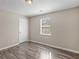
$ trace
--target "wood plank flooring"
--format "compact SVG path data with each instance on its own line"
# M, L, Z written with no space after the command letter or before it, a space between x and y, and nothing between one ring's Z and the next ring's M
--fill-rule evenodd
M61 50L53 48L43 45L31 42L27 42L20 44L14 47L0 51L0 59L79 59L79 54L74 53L65 51L63 50Z

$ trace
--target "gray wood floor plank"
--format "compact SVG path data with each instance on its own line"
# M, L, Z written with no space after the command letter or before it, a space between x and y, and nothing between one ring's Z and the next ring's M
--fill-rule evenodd
M0 59L79 59L79 54L74 53L62 50L54 48L53 48L43 45L36 43L30 42L26 42L21 44L20 44L14 47L10 48L0 51Z

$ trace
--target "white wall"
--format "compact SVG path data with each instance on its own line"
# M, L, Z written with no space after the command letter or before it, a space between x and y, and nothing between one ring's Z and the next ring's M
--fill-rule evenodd
M29 27L28 26L29 22L28 18L24 17L20 17L19 20L19 42L21 43L27 41L28 41L29 37L29 33L28 29Z
M30 40L40 42L51 45L62 47L67 49L76 50L74 51L79 51L79 25L78 27L79 23L79 8L73 8L75 9L71 9L67 10L54 13L48 14L51 19L52 29L52 36L41 36L40 33L40 27L39 29L40 25L40 19L42 15L33 17L30 19Z
M11 45L19 43L18 42L18 29L19 31L18 27L18 23L19 21L18 20L19 18L16 14L2 11L0 11L0 48L4 48Z
M5 48L8 47L12 46L16 44L20 43L19 40L19 21L21 18L23 16L10 12L4 11L0 11L0 50ZM26 21L25 18L23 18L21 19L25 19L20 21L22 21L27 23L27 24L24 25L25 29L26 28L28 25L27 21L28 19L26 17ZM28 36L28 32L25 33L27 34L24 33L24 35L25 35L27 36L25 36L24 37L23 41L24 40L29 38L27 37ZM26 31L27 31L29 30L26 29ZM23 28L23 27L22 26L22 28ZM24 29L24 31L25 31L25 30ZM25 26L26 25L26 27Z

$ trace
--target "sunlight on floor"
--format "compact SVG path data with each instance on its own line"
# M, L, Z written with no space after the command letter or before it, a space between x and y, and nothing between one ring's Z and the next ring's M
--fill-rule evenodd
M40 59L54 59L54 58L51 52L45 51L41 51L40 55Z

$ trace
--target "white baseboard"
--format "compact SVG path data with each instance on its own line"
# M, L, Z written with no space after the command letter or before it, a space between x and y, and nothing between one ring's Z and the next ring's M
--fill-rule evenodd
M0 48L0 51L6 49L10 48L19 44L20 43L17 43L12 45L2 48Z
M70 49L65 48L61 47L48 44L41 42L39 42L32 40L29 41L33 42L45 45L55 48L63 50L68 51L79 54L79 51L77 51Z
M15 44L2 48L0 48L0 51L6 49L13 47L22 43L23 43L25 42L20 42ZM24 41L27 42L29 41Z

